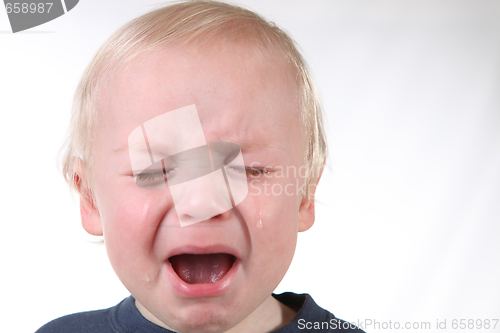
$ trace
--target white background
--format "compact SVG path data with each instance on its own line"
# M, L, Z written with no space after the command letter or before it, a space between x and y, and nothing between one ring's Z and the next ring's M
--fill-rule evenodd
M329 166L319 187L316 225L300 236L296 256L287 276L276 291L309 292L317 302L340 318L355 322L370 319L382 322L430 322L434 332L436 320L446 320L449 329L453 319L500 319L500 1L472 0L412 0L343 0L283 1L246 0L236 1L274 21L292 34L299 43L315 74L324 102L330 148ZM32 332L51 319L70 313L113 306L129 294L112 272L103 246L90 243L79 224L79 212L76 197L72 198L57 168L57 152L65 136L72 96L82 71L103 41L123 23L151 9L156 1L110 1L82 0L74 9L58 19L22 33L12 34L5 10L0 6L0 156L1 285L2 293L0 331L5 332ZM495 330L475 329L467 332L500 332L500 322ZM368 332L382 331L367 327Z

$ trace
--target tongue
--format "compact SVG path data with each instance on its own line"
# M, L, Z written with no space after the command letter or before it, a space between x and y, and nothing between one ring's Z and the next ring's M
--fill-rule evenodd
M235 258L229 254L219 253L217 254L207 254L201 255L185 254L174 256L169 259L175 271L182 280L190 284L209 283L214 283L223 278L231 268Z

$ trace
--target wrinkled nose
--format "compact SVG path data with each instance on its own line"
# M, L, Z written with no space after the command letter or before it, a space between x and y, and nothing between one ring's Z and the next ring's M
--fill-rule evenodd
M189 181L174 185L169 187L181 226L185 226L204 221L228 211L232 208L232 204L224 177L220 169L200 177Z

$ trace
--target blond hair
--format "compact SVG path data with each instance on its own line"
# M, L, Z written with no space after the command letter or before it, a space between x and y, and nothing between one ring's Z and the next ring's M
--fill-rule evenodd
M105 78L111 77L119 65L125 65L141 54L158 46L174 43L197 45L209 43L215 40L226 42L244 42L248 45L264 53L277 54L292 65L296 71L299 93L299 104L307 140L304 161L307 170L304 195L308 195L315 184L326 157L327 149L323 126L321 105L307 65L291 38L275 25L251 11L232 5L216 1L195 0L176 3L156 9L129 22L113 34L101 47L84 72L77 88L74 99L71 122L62 163L63 174L70 187L78 190L80 194L92 199L91 190L93 182L93 169L92 149L95 136L99 91L106 87ZM87 175L82 180L75 171L76 163L84 163Z

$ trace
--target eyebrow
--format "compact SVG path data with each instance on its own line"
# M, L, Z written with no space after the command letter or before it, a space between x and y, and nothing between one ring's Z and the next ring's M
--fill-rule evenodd
M241 149L243 151L255 150L260 149L284 149L284 148L279 142L273 141L269 141L271 142L251 142L240 144L236 143Z

